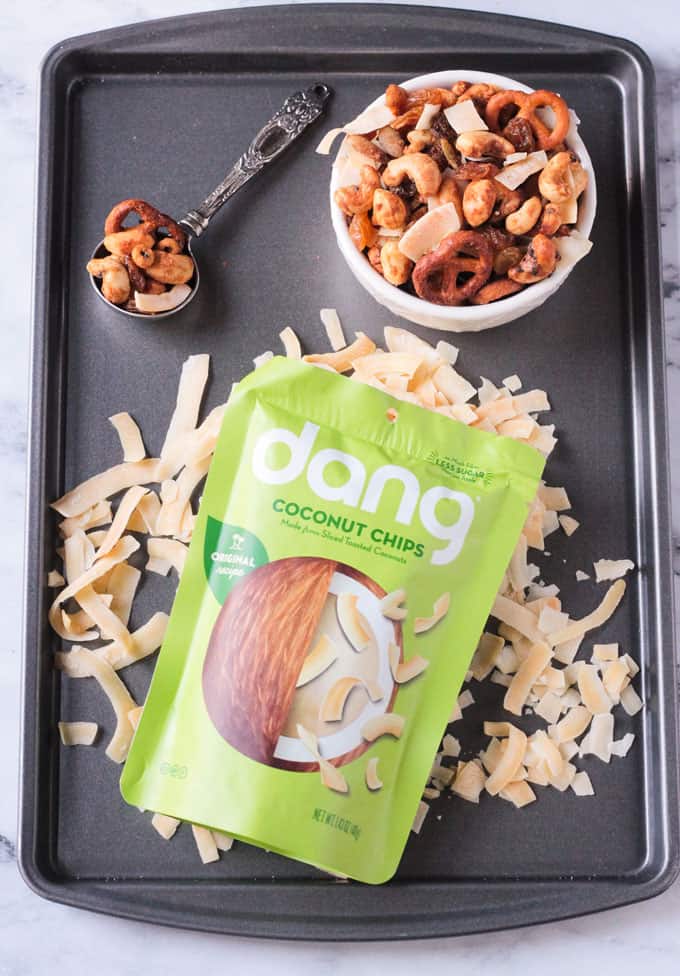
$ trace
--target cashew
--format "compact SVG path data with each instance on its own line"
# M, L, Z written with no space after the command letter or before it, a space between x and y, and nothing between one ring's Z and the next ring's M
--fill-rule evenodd
M405 146L404 140L400 134L390 126L385 126L376 133L376 141L381 149L388 155L393 158L399 157L403 153Z
M383 275L383 270L380 257L381 247L376 244L368 248L367 257L372 267L381 275Z
M175 254L159 251L154 251L154 264L146 268L146 274L155 280L167 284L182 284L188 282L193 276L195 269L193 260L187 255Z
M574 160L569 152L565 151L555 154L548 162L539 175L539 190L544 197L555 204L564 202L574 195L578 196L586 187L588 178L587 173L578 161Z
M353 163L358 166L369 165L376 169L380 169L384 164L386 160L385 153L377 146L364 136L360 135L347 135L345 142L345 146Z
M106 250L115 255L122 256L126 254L130 254L134 247L139 245L151 248L154 246L154 237L149 233L144 224L138 224L135 227L106 235L103 242Z
M494 187L496 191L497 201L498 205L495 210L493 216L502 219L515 212L521 207L523 200L521 193L517 190L510 190L501 183L494 179Z
M357 186L348 186L337 189L334 195L334 199L338 207L345 213L351 216L358 213L366 213L371 209L374 190L380 186L380 177L376 170L370 165L363 165L360 171L361 183Z
M542 206L541 200L539 196L532 196L522 204L522 206L516 211L507 216L505 223L506 230L510 233L516 235L524 235L535 225L541 214Z
M426 197L434 194L438 191L441 181L441 173L437 164L431 157L420 152L416 152L390 161L383 172L383 181L387 187L399 185L405 177L412 178L420 195Z
M399 249L397 241L388 241L382 247L380 253L380 261L385 279L392 284L397 285L404 284L409 278L413 265L412 261L405 256Z
M563 222L560 205L553 203L547 203L544 209L543 214L538 229L539 233L545 234L547 236L554 236Z
M486 222L492 213L496 200L496 189L492 180L483 179L474 181L468 184L463 194L463 212L466 220L471 227L477 227Z
M397 229L405 225L408 215L408 210L403 200L396 194L378 187L374 192L373 199L373 223L381 227L392 229Z
M499 135L488 131L471 131L459 135L456 141L456 149L465 157L476 159L487 158L503 159L507 156L515 152L515 148L511 142Z
M407 154L410 154L422 151L432 145L434 141L434 135L430 130L426 129L414 130L407 134L408 147L403 151Z
M355 214L352 218L348 230L350 236L358 250L361 252L367 247L375 243L377 236L377 231L366 212L361 214Z
M102 293L109 302L117 305L124 304L130 296L130 281L127 271L118 258L110 255L104 258L90 260L87 265L87 270L93 277L102 277Z
M508 278L520 284L531 284L542 280L552 274L555 269L557 261L557 249L552 239L540 233L534 236L526 253L517 267L511 267L508 272Z

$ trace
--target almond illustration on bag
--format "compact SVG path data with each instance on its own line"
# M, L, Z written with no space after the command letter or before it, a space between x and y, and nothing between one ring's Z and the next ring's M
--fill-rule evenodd
M398 866L435 752L544 469L542 456L526 444L480 431L411 404L395 400L385 393L298 361L275 358L239 383L230 398L160 658L120 784L127 802L206 826L330 871L373 884L389 880ZM167 774L175 767L187 770L182 779Z

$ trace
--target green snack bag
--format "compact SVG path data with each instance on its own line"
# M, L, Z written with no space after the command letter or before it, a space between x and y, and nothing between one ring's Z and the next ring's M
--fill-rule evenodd
M129 804L220 830L267 849L370 884L388 881L398 866L438 745L538 486L545 460L537 451L514 440L482 432L309 364L276 358L237 384L229 401L163 647L121 781L122 794Z

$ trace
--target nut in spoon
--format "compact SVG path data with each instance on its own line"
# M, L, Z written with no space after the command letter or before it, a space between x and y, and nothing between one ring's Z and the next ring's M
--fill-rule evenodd
M133 278L140 270L144 281L144 267L138 268L129 253L125 258L126 269L117 257L112 256L102 240L95 249L88 267L91 284L99 298L106 304L117 311L135 318L156 319L168 317L186 307L196 295L200 282L199 268L191 248L191 237L198 237L205 231L213 217L235 193L266 166L277 158L323 113L332 90L324 84L318 83L288 97L281 108L262 128L222 181L196 209L190 211L177 222L165 217L143 201L124 201L130 206L121 213L137 210L143 225L148 214L144 208L154 212L159 219L149 221L147 229L167 229L170 233L158 241L156 248L167 253L169 257L162 259L170 265L178 262L170 255L186 256L193 262L193 273L187 282L190 291L177 305L164 311L144 312L110 301L102 291L103 277L107 272L120 276L122 270ZM142 260L143 250L138 252Z

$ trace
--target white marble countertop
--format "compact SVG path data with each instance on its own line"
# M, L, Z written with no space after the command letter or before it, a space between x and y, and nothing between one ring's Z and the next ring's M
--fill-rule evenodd
M225 0L106 0L23 0L1 5L0 142L3 146L2 211L15 236L11 247L4 251L1 316L4 353L0 360L0 511L6 514L0 558L0 618L8 623L0 652L0 976L43 976L54 967L70 976L87 973L108 976L142 970L149 976L178 972L197 965L207 974L224 970L255 975L272 971L359 976L385 970L392 974L411 973L419 966L465 969L469 976L484 972L571 974L575 969L636 974L641 966L654 968L656 976L678 972L680 952L680 883L652 902L580 919L507 933L422 943L355 945L294 944L244 940L167 929L86 913L43 901L27 889L19 877L15 862L17 754L22 584L17 568L22 556L25 446L37 72L40 60L49 47L65 37L151 18L229 6ZM616 0L572 0L568 5L554 0L441 4L509 13L555 21L629 37L646 49L656 66L661 123L659 135L669 394L676 416L670 415L676 551L680 553L680 422L676 419L680 397L680 267L678 257L678 190L680 183L680 26L676 0L648 0L643 4L622 4ZM680 576L680 558L676 567L676 595Z

